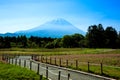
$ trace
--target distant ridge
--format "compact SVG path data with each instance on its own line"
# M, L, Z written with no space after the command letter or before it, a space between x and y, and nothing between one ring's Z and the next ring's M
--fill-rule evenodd
M77 33L84 35L85 35L85 32L77 28L69 22L64 19L60 18L54 20L44 23L44 24L34 28L28 30L20 31L13 33L10 34L9 32L10 36L14 35L13 36L23 35L26 35L28 37L32 36L45 37L60 38L64 36L65 35L69 35ZM7 34L0 34L1 35L7 36Z

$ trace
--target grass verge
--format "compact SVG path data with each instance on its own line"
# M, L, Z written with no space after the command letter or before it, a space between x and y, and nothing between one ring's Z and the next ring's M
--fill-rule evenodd
M18 67L20 66L11 65L6 63L0 62L0 80L34 80L32 79L36 80L40 80L39 76L40 77L41 76L37 75L34 71L27 70L29 69ZM42 80L48 80L44 78L43 78Z

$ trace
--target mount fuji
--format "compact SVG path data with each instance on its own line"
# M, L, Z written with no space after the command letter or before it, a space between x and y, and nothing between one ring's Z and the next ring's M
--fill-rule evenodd
M77 28L69 22L64 19L60 18L58 19L57 19L44 23L44 24L34 28L27 30L15 32L16 33L11 34L11 35L15 34L13 35L26 35L28 37L32 36L45 37L60 38L64 36L65 35L69 35L77 33L84 35L85 35L85 32Z

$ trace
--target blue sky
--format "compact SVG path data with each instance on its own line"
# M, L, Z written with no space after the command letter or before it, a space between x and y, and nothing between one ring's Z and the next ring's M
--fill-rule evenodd
M0 33L13 32L15 32L21 30L25 30L30 29L34 27L38 26L48 21L58 18L63 18L67 20L80 29L84 31L87 31L88 26L95 24L99 24L99 23L103 24L104 28L108 27L106 26L111 26L115 28L118 31L120 31L120 0L0 0Z

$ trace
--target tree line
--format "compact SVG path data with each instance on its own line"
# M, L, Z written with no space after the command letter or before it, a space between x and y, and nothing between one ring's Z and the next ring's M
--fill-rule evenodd
M97 24L99 25L92 25L88 27L88 31L87 31L86 35L78 34L78 33L71 35L66 35L61 38L53 38L47 37L49 38L43 37L45 38L32 36L30 37L29 38L24 35L22 36L12 37L8 37L10 36L4 37L0 36L0 48L9 48L13 47L24 48L62 48L60 47L69 48L120 48L120 32L117 32L113 27L109 26L105 29L103 28L102 24Z

